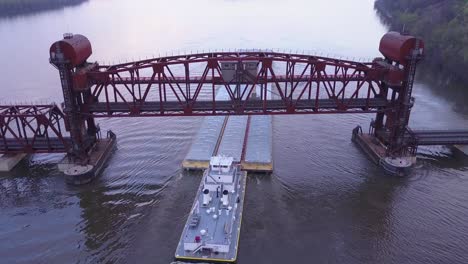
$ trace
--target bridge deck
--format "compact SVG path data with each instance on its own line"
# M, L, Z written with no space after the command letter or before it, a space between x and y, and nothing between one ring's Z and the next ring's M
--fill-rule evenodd
M85 107L84 112L88 111L94 117L159 116L175 116L190 115L194 116L237 115L252 115L259 114L263 115L278 114L303 114L326 113L375 113L387 105L387 100L380 98L346 98L342 99L313 99L291 100L286 107L284 100L272 99L265 100L255 99L236 104L229 100L209 101L197 101L188 107L181 102L177 101L167 101L165 102L153 101L141 103L137 102L98 102ZM38 130L35 128L27 134L30 135L27 139L20 133L16 136L7 134L5 138L0 138L0 154L15 153L65 153L71 145L71 140L68 136L62 141L59 137L62 130L58 129L51 130L53 124L59 126L59 121L55 120L53 116L47 116L43 114L30 114L33 120L39 120L32 123L40 124L45 120L49 120L49 135L54 135L49 138L33 134ZM12 114L16 119L20 116L17 112ZM12 122L9 122L8 126L12 126ZM12 127L13 132L17 130Z
M265 101L259 100L252 100L246 102L244 107L236 106L230 101L217 101L214 103L211 101L197 101L191 108L192 114L207 115L246 114L277 114L286 113L288 109L284 104L284 100L269 100ZM305 100L294 101L293 112L302 113L344 112L349 113L354 109L362 113L368 113L377 112L378 108L386 106L387 102L385 99L377 98L368 99L360 98L354 99L331 99ZM166 102L154 102L136 103L128 102L96 103L90 106L90 110L94 116L111 116L115 113L128 114L138 108L136 115L142 116L153 115L184 115L184 107L181 102L173 101Z
M463 131L461 130L428 130L426 131L422 130L417 131L413 131L417 141L418 145L468 145L468 130Z
M50 139L42 138L37 138L34 142L28 141L29 142L23 141L19 142L18 140L14 139L6 138L8 139L0 139L0 154L15 153L63 153L67 152L66 146L63 143L59 138L48 138ZM69 144L71 144L71 139L68 137L63 139Z
M131 85L136 83L141 84L163 83L168 84L168 83L187 84L185 83L196 84L202 83L211 84L224 85L226 82L219 77L205 76L207 77L199 76L176 76L165 79L164 77L160 79L149 77L119 77L112 79L113 84L122 84ZM256 81L256 85L270 83L277 81L281 83L295 81L295 82L322 81L340 81L344 79L348 81L361 81L366 78L366 74L329 74L325 76L320 76L304 74L305 75L295 75L289 76L283 75L269 76L265 79L260 79ZM252 84L254 80L246 80L242 79L234 84Z
M416 145L468 145L468 130L413 130L412 132ZM378 132L378 135L386 141L389 139L389 134L385 132ZM409 133L405 133L405 140L409 140L413 137Z
M18 140L8 138L6 139L0 139L0 154L15 153L63 153L67 152L66 147L60 139L50 137L52 138L37 138L34 142L28 141L29 142L23 141L19 142ZM468 145L468 130L414 130L413 133L415 137L417 145ZM71 144L71 140L68 136L64 138L65 143ZM407 140L411 137L407 134Z

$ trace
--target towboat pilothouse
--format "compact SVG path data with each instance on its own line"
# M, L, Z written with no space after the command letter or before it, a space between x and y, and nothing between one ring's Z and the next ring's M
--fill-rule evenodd
M230 262L235 262L237 257L238 245L241 223L246 180L246 172L241 171L238 164L234 164L232 157L216 156L211 158L209 168L205 170L193 205L182 233L175 255L176 259L184 260Z

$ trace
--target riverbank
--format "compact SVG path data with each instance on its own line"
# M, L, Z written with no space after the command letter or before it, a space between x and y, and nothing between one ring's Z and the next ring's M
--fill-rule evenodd
M426 45L426 52L427 56L422 63L420 68L424 73L421 74L423 78L429 78L440 89L462 91L468 96L468 76L466 72L468 65L468 2L463 0L430 0L426 1L408 0L377 0L374 6L377 11L384 22L389 26L391 30L404 31L423 38Z
M43 11L53 10L63 8L65 7L78 5L89 0L0 0L0 18L11 17L37 13Z

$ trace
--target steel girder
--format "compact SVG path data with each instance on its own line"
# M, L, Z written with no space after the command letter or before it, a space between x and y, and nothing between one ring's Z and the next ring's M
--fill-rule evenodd
M84 99L81 111L95 117L123 116L211 115L252 114L361 113L380 112L387 104L387 87L382 83L385 69L372 62L358 62L307 55L257 51L246 52L218 52L164 57L114 65L98 65L86 73L90 92ZM239 65L235 71L234 78L227 78L223 73L222 64L227 62ZM242 67L246 63L255 63L257 68L254 74ZM223 89L226 97L218 100L216 94Z

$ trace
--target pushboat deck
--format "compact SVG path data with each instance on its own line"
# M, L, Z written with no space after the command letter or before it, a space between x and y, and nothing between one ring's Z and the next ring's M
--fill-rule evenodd
M219 192L217 198L216 191L209 193L213 196L208 206L204 206L203 194L207 177L210 177L206 170L204 174L197 192L196 196L176 250L175 257L177 260L201 262L235 262L237 258L239 240L246 185L247 171L236 170L233 184L235 189L235 193L229 192L229 211L228 206L223 206L223 202L220 198L222 194ZM224 250L215 250L219 247L229 247ZM201 235L204 231L207 234ZM206 251L205 248L211 248Z

